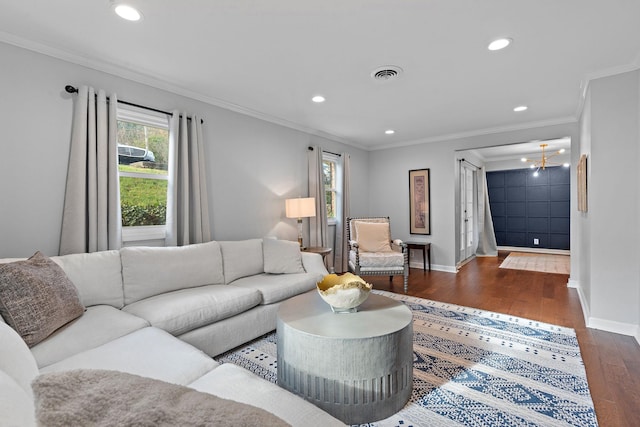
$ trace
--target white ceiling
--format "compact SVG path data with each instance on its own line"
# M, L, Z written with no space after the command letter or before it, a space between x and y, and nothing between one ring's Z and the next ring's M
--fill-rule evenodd
M376 149L480 133L575 121L581 107L581 94L588 79L640 67L640 0L339 0L128 0L142 11L145 19L137 23L123 21L114 14L110 0L0 0L0 39L275 122L325 136L366 149ZM374 81L369 74L382 65L395 65L405 69L398 80L382 83ZM488 52L487 43L498 37L511 37L515 42L504 51ZM318 93L328 98L324 104L314 104L309 99ZM528 104L529 110L515 114L514 106ZM383 134L388 127L397 130L393 136Z

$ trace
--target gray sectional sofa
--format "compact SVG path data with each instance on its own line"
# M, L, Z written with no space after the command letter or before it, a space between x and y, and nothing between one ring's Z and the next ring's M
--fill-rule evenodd
M81 370L113 370L180 385L264 409L292 425L342 425L339 421L307 402L235 365L219 364L213 357L275 329L277 308L281 302L293 296L312 290L327 272L320 255L300 252L297 243L270 239L211 242L181 247L128 247L120 250L52 257L77 289L78 298L85 309L82 315L66 324L41 341L29 347L13 329L0 318L0 336L3 348L0 354L0 425L33 425L35 421L32 381L41 374ZM0 259L0 282L2 278L2 264L16 259ZM0 315L9 316L3 309L0 300Z

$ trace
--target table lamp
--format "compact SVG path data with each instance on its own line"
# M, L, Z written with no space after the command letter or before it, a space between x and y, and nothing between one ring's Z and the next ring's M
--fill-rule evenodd
M308 198L302 198L286 199L286 218L297 218L298 228L298 241L301 248L303 247L302 218L307 217L315 217L315 198L312 197Z

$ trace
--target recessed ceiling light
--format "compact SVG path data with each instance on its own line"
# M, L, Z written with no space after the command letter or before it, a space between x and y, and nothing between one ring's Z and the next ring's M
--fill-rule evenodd
M325 100L324 96L318 95L317 95L312 98L312 99L313 102L317 103L321 103L325 101Z
M521 112L527 110L528 108L527 106L521 105L523 106L518 106L513 109L514 112Z
M385 130L385 134L390 135L395 133L396 132L392 129L387 129L389 130Z
M115 11L117 15L126 20L131 21L138 21L142 19L142 15L140 11L133 7L128 5L122 4L118 4L120 5L115 6Z
M510 45L512 43L512 39L508 38L501 38L493 41L488 45L488 49L492 51L495 51L503 49Z

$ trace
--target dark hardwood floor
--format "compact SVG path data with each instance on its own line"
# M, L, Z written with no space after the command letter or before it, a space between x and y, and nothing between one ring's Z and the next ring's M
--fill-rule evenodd
M572 328L576 331L598 420L600 427L640 427L640 347L633 337L586 328L577 290L567 288L568 275L502 269L498 267L509 252L500 252L498 257L478 258L463 266L457 274L417 269L410 270L408 295L509 314ZM392 283L388 277L377 277L367 276L367 280L377 289L403 293L402 277L395 277Z

